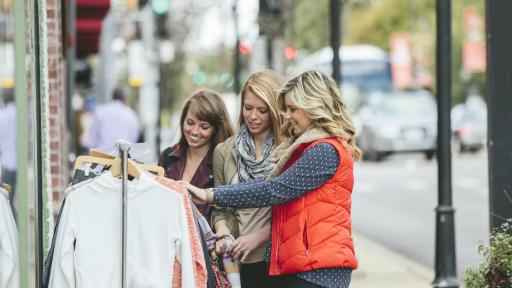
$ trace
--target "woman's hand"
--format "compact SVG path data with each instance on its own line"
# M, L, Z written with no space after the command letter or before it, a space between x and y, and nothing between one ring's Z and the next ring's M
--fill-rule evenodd
M258 247L267 241L270 233L270 226L267 226L259 230L250 234L242 236L235 240L230 250L230 254L234 259L242 257L240 260L243 264L244 263L248 255Z
M177 183L189 191L189 192L192 196L192 200L195 204L200 205L209 204L207 201L207 194L205 189L202 189L198 188L191 184L185 181L177 181Z
M216 235L218 239L215 244L215 250L217 254L222 254L226 252L227 248L227 244L223 237L227 235L231 235L229 230L226 225L217 225L220 226L216 228Z

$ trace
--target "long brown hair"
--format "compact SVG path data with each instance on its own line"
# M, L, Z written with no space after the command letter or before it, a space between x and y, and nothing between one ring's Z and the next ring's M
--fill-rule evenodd
M270 119L275 143L280 145L281 135L281 127L283 123L282 115L278 112L278 93L280 88L283 83L283 79L275 72L270 70L262 70L264 71L257 72L251 75L245 83L241 91L241 102L239 116L239 124L240 126L245 122L243 116L244 102L247 91L250 91L263 100L268 107L270 112Z
M188 144L184 136L183 125L188 112L194 113L199 120L208 122L213 128L213 134L210 140L210 149L215 148L217 144L221 143L234 134L230 118L225 104L221 97L215 91L204 89L195 93L185 102L180 119L180 123L181 137L178 144L184 149L188 148Z

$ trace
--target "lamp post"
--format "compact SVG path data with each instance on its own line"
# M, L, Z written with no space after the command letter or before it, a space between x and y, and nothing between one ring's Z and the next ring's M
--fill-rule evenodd
M239 28L238 23L238 7L237 9L238 2L239 1L235 0L232 8L233 10L233 16L235 35L236 39L235 43L234 66L234 91L237 96L240 91L240 85L241 87L240 80L241 67L240 50L239 52L240 46Z
M338 85L341 83L341 74L339 52L339 48L341 43L340 36L340 28L341 0L330 0L330 9L331 39L331 45L333 53L332 68L332 76Z
M438 133L437 158L438 162L438 206L436 207L435 278L432 284L433 287L454 288L459 287L456 272L455 236L454 211L452 204L451 161L451 146L450 142L451 134L450 120L451 98L451 0L436 0L436 12L437 16L436 31L437 29L436 56L437 77Z

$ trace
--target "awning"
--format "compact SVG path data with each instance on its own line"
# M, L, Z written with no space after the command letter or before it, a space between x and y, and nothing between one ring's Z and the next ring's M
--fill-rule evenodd
M83 58L90 54L94 54L98 52L99 42L99 38L101 30L102 22L108 12L110 5L110 0L76 0L76 54L78 58Z

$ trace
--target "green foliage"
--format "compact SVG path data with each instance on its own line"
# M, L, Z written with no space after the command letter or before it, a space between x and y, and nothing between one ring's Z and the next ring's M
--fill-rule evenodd
M314 51L329 45L329 24L329 0L319 0L315 1L307 0L298 0L294 2L294 10L292 16L292 20L288 29L292 29L291 36L292 34L292 42L295 47L305 48L311 51Z
M483 262L477 267L471 268L467 270L464 282L466 288L508 288L512 287L512 219L510 219L491 233L489 247L482 244L479 245L479 252L484 258Z
M427 0L417 0L413 1L407 0L382 0L370 5L354 7L346 17L348 21L345 22L347 26L348 37L347 41L355 43L366 43L375 45L388 50L389 48L390 37L393 32L402 31L414 33L418 31L433 33L435 32L435 24L434 20L435 14L435 1Z

